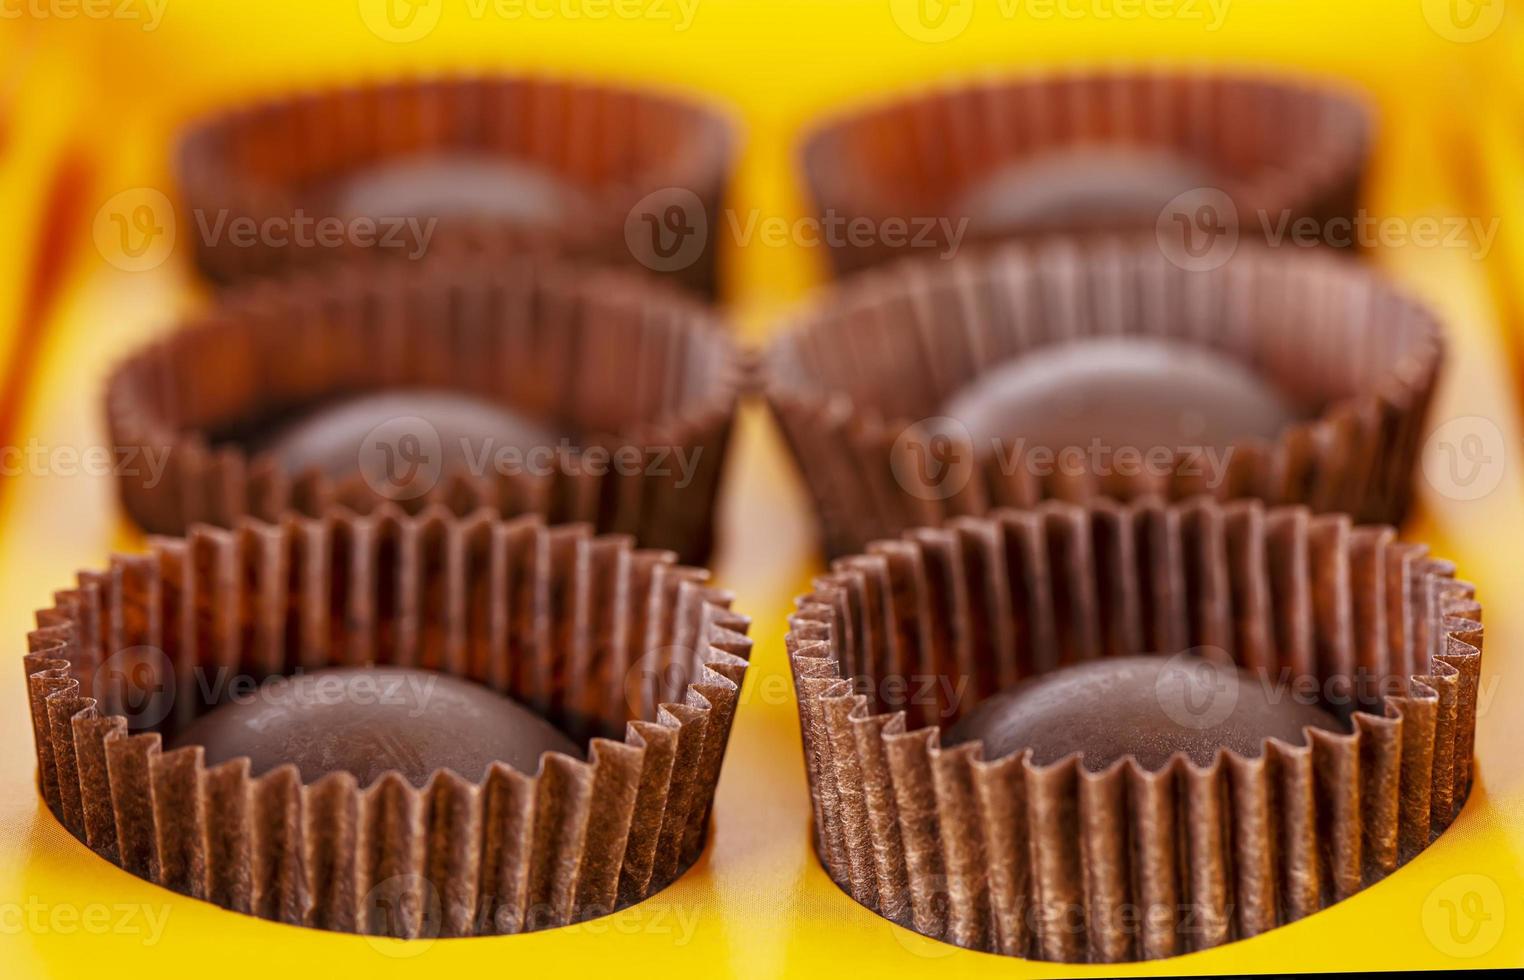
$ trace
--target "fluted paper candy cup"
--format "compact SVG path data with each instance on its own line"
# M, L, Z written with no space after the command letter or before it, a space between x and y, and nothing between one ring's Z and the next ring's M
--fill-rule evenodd
M531 76L480 76L367 83L281 97L206 118L188 128L178 152L178 174L198 263L207 276L222 283L328 262L360 251L391 260L482 248L658 272L707 296L716 293L715 235L734 150L734 129L723 113L680 97L611 85ZM638 234L670 226L672 217L681 218L683 241L641 246Z
M1480 606L1451 566L1385 528L1292 507L1200 501L1078 505L1056 502L911 532L839 561L799 600L787 641L803 729L817 852L831 878L856 901L906 928L971 949L1062 962L1119 962L1172 956L1259 934L1317 911L1395 872L1451 825L1470 784L1482 635ZM1085 665L1142 653L1174 656L1204 647L1275 700L1304 700L1334 719L1328 730L1305 728L1298 738L1264 738L1253 752L1220 747L1203 760L1179 754L1147 766L1131 753L1097 766L1082 747L1053 760L1021 745L997 755L979 737L945 748L947 731L996 694ZM1184 731L1203 707L1178 700L1161 681L1156 708Z
M1211 495L1345 512L1367 522L1399 523L1408 508L1424 416L1441 368L1443 329L1432 313L1372 270L1315 252L1245 248L1213 271L1189 271L1171 262L1149 238L1011 244L990 254L939 264L904 262L828 290L789 322L764 359L765 391L813 498L828 555L853 553L877 538L1002 506L1029 506L1039 500ZM1199 395L1201 404L1185 403L1167 429L1142 445L1086 430L1073 446L1066 439L1093 414L1113 429L1169 400ZM1075 409L1065 399L1068 390L1110 409L1080 412L1059 446L1037 439ZM968 407L1018 397L1028 404L1018 422L975 420ZM1233 429L1243 400L1274 402L1272 425L1247 412L1255 428ZM1211 440L1185 434L1183 422L1220 430Z
M730 596L704 585L705 572L676 565L670 553L635 549L624 536L595 537L586 526L547 527L533 517L505 521L485 511L460 519L437 509L415 517L387 507L369 515L288 516L276 525L242 520L234 531L195 527L186 539L153 539L150 554L115 558L106 570L85 572L39 616L25 656L41 791L48 808L67 829L107 861L177 892L260 917L323 929L405 937L514 933L576 922L640 901L674 880L699 857L749 650L746 619L730 611ZM585 759L547 751L532 772L494 761L483 773L439 769L418 785L392 770L364 786L347 770L308 780L292 763L253 773L248 756L206 765L203 744L162 747L246 680L260 682L330 667L421 668L466 680L525 704L586 748Z
M107 383L106 410L113 445L163 456L163 471L124 474L118 483L125 507L138 524L152 533L179 534L196 521L227 527L245 515L273 521L288 509L314 516L337 504L363 512L388 501L413 512L438 502L462 515L484 505L506 516L538 512L552 522L587 521L601 531L633 534L642 546L673 549L687 562L702 562L713 544L713 510L744 365L727 332L701 302L638 278L480 256L381 266L363 262L225 291L213 306L118 365ZM388 400L346 437L324 436L326 460L262 438L360 398ZM518 424L492 417L460 426L420 406L440 397L470 400L470 416L512 413Z
M860 235L832 241L831 260L840 276L907 254L936 255L1011 238L1099 231L1153 230L1161 218L1195 220L1198 205L1211 205L1210 219L1249 239L1273 240L1290 228L1314 221L1320 240L1351 238L1373 127L1370 112L1359 96L1316 83L1202 71L1112 70L955 84L888 100L826 122L809 137L802 152L805 175L821 217L878 229L909 221L923 236Z

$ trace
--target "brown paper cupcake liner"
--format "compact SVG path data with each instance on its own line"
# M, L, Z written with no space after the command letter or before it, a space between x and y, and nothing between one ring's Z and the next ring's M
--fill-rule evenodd
M1059 502L916 531L839 561L798 604L788 639L813 802L816 851L833 879L855 900L895 923L964 947L1054 962L1116 962L1176 955L1255 935L1318 911L1396 871L1450 824L1466 796L1471 773L1482 628L1473 590L1421 545L1399 543L1392 528L1353 525L1348 517L1201 499L1178 505L1098 503L1090 509ZM1347 734L1308 729L1304 746L1268 739L1256 759L1221 750L1210 766L1179 756L1152 773L1129 756L1097 773L1075 756L1035 766L1029 750L985 760L981 741L941 749L941 728L997 689L1068 663L1142 652L1213 646L1265 679L1304 677L1345 698ZM966 679L965 698L929 698L887 681L916 676Z
M39 616L26 660L41 789L48 807L70 832L123 869L178 892L268 919L332 930L407 937L513 933L572 923L639 901L670 883L698 858L749 652L746 619L730 611L730 595L704 585L705 572L676 565L670 553L634 549L624 536L595 537L586 526L546 527L534 516L505 521L485 511L460 520L438 509L415 518L388 507L371 515L288 516L275 525L243 520L232 532L198 526L184 539L154 539L148 555L114 558L106 571L86 571ZM443 769L418 789L393 770L364 789L345 771L305 784L290 763L254 777L247 757L207 768L200 745L161 752L161 739L207 708L196 678L221 669L257 680L310 669L371 664L429 668L478 682L530 706L573 736L591 737L586 761L547 751L536 774L495 763L477 782Z
M1399 523L1408 506L1423 421L1443 359L1443 331L1431 312L1364 267L1314 253L1242 248L1218 269L1188 272L1168 260L1152 242L1120 238L1009 245L989 255L934 265L910 261L865 275L824 295L815 307L797 316L766 356L764 381L768 398L812 495L829 555L855 553L877 538L1002 506L1025 507L1047 497L1083 502L1099 495L1128 500L1144 495L1242 497L1348 513L1365 522ZM1087 460L1079 472L1046 471L1019 458L976 452L966 433L949 432L948 467L921 479L910 454L936 437L931 427L956 393L995 367L1032 351L1076 340L1114 337L1164 338L1232 356L1274 385L1305 417L1272 441L1245 437L1228 446L1219 480L1189 453L1177 453L1168 471L1100 472Z
M726 331L699 301L633 277L495 259L485 253L460 260L389 264L383 276L366 262L226 291L213 309L136 353L113 372L105 398L113 445L164 455L162 475L150 467L123 467L119 485L126 510L152 533L180 534L197 521L227 527L246 515L273 522L288 509L315 516L338 504L363 512L388 499L413 512L440 502L462 516L484 505L504 515L538 512L553 522L586 521L601 531L633 534L642 546L673 549L684 561L700 563L713 546L712 515L744 364ZM543 466L472 465L473 456L433 458L405 482L365 472L358 456L353 475L285 471L269 451L252 451L219 433L334 397L401 388L437 389L475 396L579 432L577 446L558 446ZM594 446L612 457L589 456Z
M880 228L895 220L941 218L969 221L962 240L970 244L1056 232L1153 229L1163 204L1178 193L1212 187L1232 201L1245 234L1259 234L1258 215L1269 214L1273 228L1310 218L1320 223L1355 217L1374 124L1364 101L1349 92L1287 79L1184 71L1115 70L975 82L892 99L833 119L817 128L804 142L803 171L820 215L867 221ZM844 275L911 251L930 254L954 245L945 226L926 224L927 241L886 241L888 235L835 240L830 255L837 275ZM1105 204L1121 185L1183 185L1147 209ZM990 199L980 188L1011 169L1047 161L1053 165L1035 169ZM1029 205L1001 219L992 213L1015 205L1001 196L1019 195ZM1054 208L1053 200L1077 194L1079 204ZM1087 155L1104 167L1087 178Z
M419 250L458 252L480 247L567 257L582 263L654 269L707 296L716 294L715 235L734 150L734 127L720 111L679 97L604 84L528 76L486 76L403 80L314 91L271 100L204 119L187 130L178 152L178 176L200 267L212 280L223 283L327 261L356 251L395 256ZM563 199L546 214L549 190L526 186L534 214L442 214L433 236L398 223L395 242L375 243L357 236L337 247L316 240L315 221L349 218L344 195L345 181L373 166L431 154L501 160L505 166L528 167L564 186ZM676 197L688 222L707 221L709 246L674 263L626 245L627 223L638 204L656 192ZM258 242L234 241L227 231L252 221L255 228L302 220L313 233L265 236ZM666 198L650 209L656 220L665 216Z

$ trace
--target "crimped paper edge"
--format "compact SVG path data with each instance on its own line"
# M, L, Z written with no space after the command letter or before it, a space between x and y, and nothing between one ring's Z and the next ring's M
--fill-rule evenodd
M981 741L941 748L939 725L910 729L905 710L871 714L866 697L853 691L851 678L845 676L834 633L837 577L855 557L840 559L797 603L786 641L804 739L812 802L815 851L831 877L852 899L906 928L962 946L1010 955L1065 962L1126 962L1177 955L1239 939L1298 918L1334 904L1394 872L1437 838L1459 813L1470 785L1481 655L1481 609L1472 587L1455 579L1453 565L1398 542L1391 528L1357 527L1345 515L1312 515L1303 507L1268 508L1254 500L1221 504L1206 497L1168 505L1154 499L1131 506L1101 503L1120 512L1159 506L1168 511L1223 514L1256 510L1266 517L1297 512L1307 518L1309 533L1320 521L1390 535L1387 547L1405 548L1425 562L1413 575L1423 582L1422 595L1407 601L1421 603L1431 635L1429 671L1407 677L1407 695L1383 697L1383 715L1354 711L1349 732L1308 731L1304 746L1266 738L1261 756L1249 759L1223 748L1211 766L1199 766L1181 754L1151 773L1127 757L1097 772L1086 769L1080 752L1041 766L1033 764L1029 750L985 760ZM1345 765L1360 766L1361 739L1384 731L1388 749L1401 759L1416 751L1424 779L1412 781L1423 806L1422 815L1399 812L1408 802L1400 798L1394 826L1422 821L1422 840L1391 840L1391 867L1373 869L1364 855L1355 881L1344 880L1330 899L1300 895L1301 906L1283 912L1276 903L1286 901L1272 891L1271 907L1249 911L1258 917L1249 930L1238 920L1240 895L1231 894L1228 917L1191 946L1164 940L1140 927L1135 935L1138 956L1113 934L1109 946L1086 930L1043 934L1040 910L1026 932L1004 932L999 910L989 910L988 932L972 931L967 916L960 922L912 898L918 887L915 870L888 896L865 891L843 865L845 841L833 850L830 837L843 831L841 820L831 813L845 804L829 798L844 787L812 752L834 755L833 741L843 722L852 731L856 746L845 750L862 764L864 748L881 741L875 752L890 753L897 743L940 779L943 764L973 780L972 790L1017 771L1027 788L1061 784L1049 804L1067 800L1070 821L1086 807L1085 794L1110 781L1114 792L1148 781L1177 794L1184 783L1223 788L1253 772L1261 774L1284 760L1297 760L1316 779L1311 760L1317 753L1343 752ZM853 824L877 853L895 850L905 818L890 828L864 827L860 814ZM1082 516L1093 509L1049 500L1027 514ZM921 806L912 820L930 819L947 805L943 783L933 781L933 802ZM1020 833L1062 835L1065 825L1038 821L1030 809ZM1004 508L982 518L962 518L959 528L998 525L1003 516L1024 513ZM1082 908L1095 901L1088 883L1075 878L1071 900ZM942 879L949 905L959 902L959 875L949 868ZM1402 720L1410 715L1418 720L1420 745L1402 734ZM812 720L837 717L822 747L819 730L811 735ZM1033 842L1028 871L1052 848ZM1183 883L1197 866L1177 850ZM1343 817L1360 821L1345 832L1364 833L1364 810ZM915 546L916 531L883 543ZM1027 913L1044 902L1041 895L1026 894ZM1121 820L1119 847L1127 848L1128 821ZM1274 841L1262 841L1260 852L1274 855ZM977 864L970 860L964 874L977 874ZM976 852L989 841L981 840L966 846ZM1090 842L1074 832L1080 848ZM1179 819L1177 833L1184 833L1184 818ZM944 834L941 847L950 847L950 838ZM1440 786L1442 771L1451 778ZM1337 797L1342 790L1322 790ZM1073 873L1084 876L1083 864Z
M794 379L780 366L791 346L812 330L831 330L843 310L886 309L893 303L930 295L955 296L967 276L995 269L1002 275L1041 278L1048 263L1060 260L1149 262L1181 277L1247 277L1274 273L1321 286L1319 275L1335 275L1401 303L1429 325L1426 338L1403 357L1381 383L1355 397L1333 401L1318 417L1291 426L1278 440L1244 439L1232 443L1237 470L1259 474L1269 492L1254 493L1269 504L1308 504L1319 510L1345 510L1365 523L1400 524L1410 504L1412 476L1421 450L1421 426L1437 386L1447 351L1442 323L1429 307L1393 282L1359 265L1318 254L1282 255L1271 249L1245 248L1222 267L1199 273L1173 269L1150 238L1124 235L1087 238L1052 237L1038 243L1012 242L986 253L935 265L909 258L862 273L800 306L785 320L762 356L757 383L811 495L825 553L829 558L859 551L874 540L920 525L935 525L954 516L982 513L998 504L988 501L977 470L971 488L942 500L917 500L902 488L890 491L917 519L895 525L866 527L861 511L846 522L829 511L850 496L869 498L890 472L895 442L910 424L809 380ZM1368 474L1384 475L1393 486L1351 492L1348 466L1343 462L1341 428L1353 427L1382 458L1368 466ZM1322 469L1327 477L1312 487L1279 487L1289 457ZM848 472L855 493L846 496L832 469ZM1035 506L1036 498L1005 505ZM1140 479L1134 497L1145 492Z
M293 924L368 933L364 906L327 919L306 875L325 839L313 819L376 809L378 816L444 814L454 822L445 842L452 852L461 833L480 832L481 888L487 888L486 850L517 825L488 822L491 799L512 799L533 812L582 814L581 824L551 820L549 841L533 840L520 859L519 895L505 903L511 914L474 907L470 916L460 915L460 895L435 895L443 919L430 926L421 905L438 861L459 860L456 853L389 854L378 860L414 870L385 876L408 894L414 911L398 936L463 935L526 931L581 921L645 899L680 876L702 853L716 784L750 654L749 619L730 610L731 594L703 585L707 572L678 565L672 553L633 548L627 537L596 537L583 525L548 526L533 515L506 522L484 511L461 520L437 509L415 517L387 508L370 516L336 512L321 519L288 515L280 527L246 520L234 531L198 526L186 539L155 539L155 549L184 555L196 540L229 544L241 533L289 538L325 523L354 530L364 527L513 527L546 539L568 534L591 545L606 541L665 569L677 603L694 603L696 670L677 700L658 703L651 721L628 721L623 742L595 736L584 760L546 751L532 775L497 762L477 781L439 770L419 789L393 770L362 790L351 775L337 772L304 784L293 764L251 778L246 757L206 768L200 745L162 752L159 732L128 734L126 718L104 715L71 672L71 638L94 625L71 615L67 599L89 590L110 591L112 576L154 557L119 557L108 573L81 573L79 589L60 592L58 605L40 612L25 655L41 792L48 807L73 835L123 869L174 890L242 912ZM244 787L242 826L255 827L249 813L262 806L298 807L296 839L269 843L243 838L241 858L214 876L205 863L187 865L184 856L219 846L216 817L228 783ZM655 849L599 886L602 894L581 902L578 856L601 803L617 807L623 798L629 848L639 820ZM154 816L149 826L86 826L90 804L110 807L121 821L120 795L148 793ZM673 750L700 753L706 744L719 746L713 753L691 756L697 781L681 788L670 783ZM190 816L156 800L170 788L190 784ZM349 852L327 853L326 859L361 863L363 830L351 827ZM550 874L548 905L531 903L534 873ZM669 790L681 793L681 825L668 826ZM665 759L667 777L643 772L650 751ZM691 739L694 731L708 736L709 719L720 718L719 738ZM660 790L643 808L634 794ZM105 767L87 772L86 756ZM480 903L482 895L470 890L464 900Z
M176 329L134 351L114 367L105 385L105 415L114 445L160 448L167 452L172 476L154 487L139 487L126 471L118 479L123 503L135 521L149 533L179 535L196 522L225 526L246 515L272 522L290 508L311 516L330 506L385 502L357 474L337 481L320 472L286 473L266 454L251 455L238 446L210 446L204 433L179 429L157 411L147 394L130 385L132 375L174 347L190 344L242 317L257 317L266 303L307 310L314 318L313 329L330 329L341 338L345 329L319 316L323 305L338 298L380 297L386 290L364 260L335 268L298 272L280 280L256 280L222 292L211 309L182 320ZM645 490L661 497L643 508L640 526L631 530L643 544L673 548L686 563L702 563L713 544L713 514L734 419L751 374L749 359L733 340L717 313L676 291L615 271L593 273L570 266L482 254L451 263L396 264L388 268L385 282L426 289L435 278L452 282L462 278L488 287L502 262L515 266L530 290L558 290L568 296L600 298L679 313L693 335L714 346L722 367L709 396L676 412L641 421L622 432L591 436L588 445L609 439L620 445L659 446L701 451L705 456L702 478L683 488L669 488L655 479L640 478ZM542 513L552 489L546 479L529 473L479 475L447 467L423 502L443 501L461 516L482 505L514 517L526 505ZM660 524L694 503L708 516L670 534ZM601 493L579 485L580 499L597 501ZM693 502L696 490L706 499ZM617 478L604 474L597 483Z
M1273 189L1259 202L1234 202L1241 205L1321 218L1353 218L1377 123L1375 111L1365 94L1336 79L1310 79L1242 67L1207 68L1159 64L1059 68L988 77L948 80L928 89L924 87L885 96L833 114L810 127L799 145L796 165L818 214L832 212L881 220L907 211L845 169L832 153L832 140L890 110L924 108L923 119L953 126L949 113L929 111L954 100L974 101L983 98L1017 99L1041 85L1099 82L1173 94L1171 89L1186 84L1202 87L1235 84L1253 88L1263 97L1296 97L1310 104L1345 111L1361 122L1350 131L1334 134L1336 145L1307 148L1297 156L1300 169L1287 174L1276 167L1275 176L1292 187ZM838 278L882 263L887 256L882 249L841 247L830 249L831 267ZM977 236L986 243L998 240L997 236ZM940 141L928 137L926 143L933 146Z
M567 247L583 260L598 260L641 268L625 246L623 232L627 215L641 196L656 188L679 187L696 193L711 219L718 215L732 175L741 139L739 123L727 108L696 93L645 84L623 84L537 72L479 72L378 77L356 82L320 85L265 95L238 107L206 114L190 124L182 134L175 155L175 174L190 212L226 209L260 220L268 216L272 199L297 208L295 188L278 186L247 174L208 146L247 119L262 113L291 112L318 98L386 98L400 92L411 95L448 88L453 98L475 98L486 90L511 84L533 94L539 92L623 96L641 99L661 111L691 114L689 140L694 150L675 155L669 168L582 190L589 206L579 210L578 224L595 223L606 240L589 252L568 236L536 232L552 255ZM196 261L205 276L224 287L243 279L324 262L323 249L284 248L267 255L197 241ZM700 262L674 273L674 278L704 295L717 295L717 256L711 247ZM506 233L520 227L514 222L492 222Z

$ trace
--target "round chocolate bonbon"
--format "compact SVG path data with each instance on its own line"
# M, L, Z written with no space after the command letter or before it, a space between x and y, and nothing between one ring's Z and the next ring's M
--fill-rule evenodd
M1207 348L1162 339L1113 337L1079 340L1030 351L995 367L966 385L947 402L944 413L966 427L977 453L986 454L998 443L1040 446L1055 450L1096 445L1110 453L1125 446L1143 451L1166 449L1176 453L1225 448L1240 438L1274 439L1298 418L1281 393L1241 361Z
M546 169L510 159L481 154L446 154L440 153L383 160L337 180L334 193L340 213L371 216L380 220L413 217L458 217L514 220L536 225L547 225L573 214L581 197L575 188Z
M1267 678L1235 666L1188 653L1171 656L1146 655L1104 658L1061 668L1031 679L988 698L948 730L948 745L977 740L983 743L986 758L996 759L1030 748L1034 765L1049 765L1077 752L1088 769L1098 771L1129 756L1150 772L1161 769L1178 753L1205 767L1224 749L1248 758L1260 756L1266 738L1301 746L1305 727L1343 732L1338 720L1326 710L1273 685Z
M334 771L353 773L362 788L392 769L419 788L438 770L449 769L469 780L479 779L495 761L534 774L544 752L557 752L580 758L582 753L569 738L524 706L480 684L451 675L419 669L377 666L325 669L276 678L209 711L169 739L169 748L202 745L208 766L248 756L254 776L288 763L296 765L304 782L313 782Z
M315 469L337 480L366 467L367 455L377 455L377 463L426 465L434 471L490 464L504 448L524 456L536 449L547 452L558 446L561 437L553 428L506 407L470 395L445 391L396 389L379 391L327 402L289 416L278 424L263 426L245 441L248 449L272 454L283 470L294 475Z
M967 218L972 228L985 233L1017 233L1029 230L1062 229L1071 230L1139 228L1155 223L1174 198L1191 190L1214 186L1211 172L1198 163L1176 153L1143 151L1117 147L1056 149L1004 165L962 191L951 211L955 216Z

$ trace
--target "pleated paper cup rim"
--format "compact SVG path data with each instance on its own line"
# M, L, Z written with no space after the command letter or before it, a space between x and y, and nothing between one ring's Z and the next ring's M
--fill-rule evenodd
M1384 527L1357 526L1346 516L1199 499L1178 504L1046 503L1034 511L1005 510L875 544L866 554L839 559L798 602L787 643L804 734L818 856L834 881L857 902L913 931L973 949L1062 962L1121 962L1173 956L1252 936L1326 908L1395 872L1452 824L1470 788L1482 640L1481 607L1453 567ZM1267 737L1256 757L1221 748L1209 766L1178 755L1151 771L1129 756L1090 771L1079 752L1036 766L1028 748L985 760L981 740L942 749L942 728L973 705L884 698L894 656L902 668L973 673L974 703L1010 685L999 676L1037 677L1072 663L1199 644L1203 633L1264 682L1287 668L1317 679L1323 702L1346 694L1339 732L1306 729L1302 745ZM1020 616L1029 643L992 654L971 637L999 643ZM910 600L917 632L895 632ZM1361 677L1378 682L1381 693L1359 697ZM1153 644L1166 632L1187 642Z
M1377 122L1369 97L1348 82L1232 66L1207 68L1149 64L1045 69L1011 75L982 75L891 94L839 111L810 127L799 144L798 164L818 212L876 221L949 215L947 208L967 180L979 176L970 169L975 160L1009 164L1034 152L1077 147L1161 147L1205 158L1215 126L1210 118L1190 127L1190 115L1209 112L1224 91L1234 91L1262 114L1293 100L1317 128L1284 161L1260 160L1250 166L1215 167L1214 183L1244 212L1265 211L1323 219L1353 217ZM902 182L882 177L842 145L877 125L881 128L879 156L922 159L915 179L934 189L944 204L908 197ZM878 263L886 257L867 249L837 248L832 254L839 275ZM1266 126L1252 119L1245 128L1279 132L1283 126ZM1247 153L1236 145L1221 151L1226 155ZM901 133L891 148L890 131ZM1104 110L1113 114L1097 123Z
M358 82L331 83L265 96L230 109L209 112L187 125L176 153L176 175L187 207L193 212L226 210L259 221L305 209L313 182L343 178L352 147L334 148L346 137L362 135L376 160L427 150L479 152L532 163L577 187L577 199L565 202L572 210L545 227L511 218L450 218L445 224L512 243L616 265L632 265L643 260L625 245L625 227L632 210L651 194L687 191L712 218L717 213L741 143L741 128L734 111L702 93L644 83L627 83L533 72L468 72L373 78ZM661 116L664 143L655 157L626 172L612 168L593 180L576 171L590 166L575 155L595 153L588 142L600 136L588 113L612 113L621 99L620 117ZM270 256L198 242L198 261L210 278L225 283L323 258L322 250L283 248ZM258 173L226 144L238 139L254 141L281 120L304 138L283 138L263 153L311 154L312 177L274 181ZM495 98L513 98L535 126L554 128L554 137L519 132L522 143L505 146L505 131L491 129L492 116L462 112ZM712 250L691 272L692 285L714 291ZM337 135L317 123L324 114L344 129ZM587 105L582 114L569 113L564 103L575 99ZM581 131L565 128L581 121ZM396 113L379 108L391 103Z
M1367 523L1399 523L1409 506L1423 423L1445 356L1444 328L1433 310L1375 270L1316 251L1243 246L1218 268L1192 271L1172 263L1151 237L1119 235L1017 242L943 263L902 259L822 290L784 319L759 368L759 382L811 492L830 555L853 553L877 538L1002 506L1027 507L1056 494L1080 502L1099 496L1126 498L1161 494L1181 499L1203 493L1346 512ZM1301 406L1303 417L1272 440L1250 435L1233 441L1224 480L1215 487L1179 476L1081 474L1067 482L1023 471L1012 473L950 433L973 462L957 486L908 487L899 468L906 440L939 417L960 388L1032 351L1071 341L1119 337L1173 341L1226 354L1272 380Z
M505 515L540 512L554 521L591 521L602 530L635 534L642 544L672 548L688 561L702 561L712 543L714 502L736 406L749 377L749 363L714 310L677 289L627 273L483 253L414 263L354 261L275 279L252 280L219 293L213 305L120 361L106 381L105 409L114 445L164 449L168 470L155 484L125 472L118 482L129 514L150 533L179 534L196 521L225 526L246 515L273 521L289 508L313 516L336 504L362 510L390 500L413 511L439 501L461 515L486 505ZM271 411L340 395L429 387L575 419L577 412L614 414L620 425L585 424L567 453L558 446L548 472L476 472L442 458L428 485L379 486L356 465L350 475L286 471L270 452L210 441L214 429L253 421ZM694 471L686 485L644 466L633 475L575 467L591 449L640 451L643 461L655 454L691 453ZM591 409L575 392L608 377ZM219 372L233 394L197 379L201 372ZM613 376L639 371L650 377L615 386ZM571 387L552 391L557 376Z
M276 921L338 931L417 938L518 932L570 924L639 902L677 879L702 853L715 789L750 652L747 618L731 611L731 594L707 586L705 571L679 566L671 553L636 549L626 537L594 535L587 526L547 526L534 517L506 521L486 511L461 519L437 509L414 517L386 508L368 516L337 510L319 519L288 515L278 526L248 520L232 531L198 526L184 539L153 539L149 555L115 557L108 572L86 572L39 617L25 658L42 795L49 809L76 838L128 872L192 897ZM292 763L252 777L247 756L206 767L200 744L162 752L160 737L214 706L188 696L200 670L236 667L252 676L294 676L309 668L425 666L509 694L588 738L586 761L548 750L530 774L498 761L476 779L439 769L419 788L393 769L363 787L346 771L304 782ZM125 715L112 710L125 682L151 694ZM408 570L413 551L439 553L440 568ZM220 624L227 614L246 618L226 632L203 632L203 615ZM658 671L637 676L640 706L625 691L632 675L654 657ZM585 676L595 667L608 667L610 690L596 691ZM454 604L485 603L487 621L463 618ZM573 621L583 625L568 652L554 638ZM399 598L393 609L380 599L387 576L396 576ZM444 651L427 649L429 624L444 630ZM524 604L545 589L557 590L546 606ZM623 588L607 603L592 602L599 589ZM158 677L138 685L138 666ZM222 574L242 565L248 580ZM520 609L533 609L527 632Z

